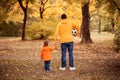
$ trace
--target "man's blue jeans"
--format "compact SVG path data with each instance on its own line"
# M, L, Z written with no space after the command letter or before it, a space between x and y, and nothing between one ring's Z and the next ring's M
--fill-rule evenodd
M68 49L69 57L69 65L70 67L74 67L74 65L73 60L74 62L73 55L73 42L69 42L65 43L61 43L62 56L61 59L62 63L61 67L66 67L66 49Z
M50 70L50 61L46 61L45 60L44 65L45 70Z

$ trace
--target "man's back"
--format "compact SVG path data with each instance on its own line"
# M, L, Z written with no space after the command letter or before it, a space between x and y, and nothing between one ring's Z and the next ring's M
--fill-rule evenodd
M59 24L57 26L54 38L55 42L58 38L59 37L60 37L60 41L61 43L72 42L73 40L72 28L73 29L77 29L79 34L80 32L80 28L76 25L72 23L72 22L68 20L66 14L62 14L61 17L62 21L61 19L61 23L60 21Z
M65 19L61 20L61 22L57 25L57 29L56 33L60 36L60 39L61 43L68 42L74 41L73 40L72 30L73 26L72 23L68 20L66 19Z

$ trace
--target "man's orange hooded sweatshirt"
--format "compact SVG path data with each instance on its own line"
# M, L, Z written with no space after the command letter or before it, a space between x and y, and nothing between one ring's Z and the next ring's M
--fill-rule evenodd
M53 50L57 47L56 46L52 47L48 46L46 46L42 48L41 51L40 55L41 59L45 60L43 61L48 61L52 59L51 52Z
M78 27L78 26L74 24L70 21L67 19L63 19L63 21L62 19L60 23L58 23L55 34L54 38L55 42L60 36L60 41L61 43L72 42L73 40L72 29L77 29L78 33L79 36L80 32L80 27Z

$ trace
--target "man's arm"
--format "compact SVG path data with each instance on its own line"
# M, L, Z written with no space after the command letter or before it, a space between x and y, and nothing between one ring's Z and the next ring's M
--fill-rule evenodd
M79 26L78 26L74 24L71 25L73 25L73 29L77 29L78 33L78 34L76 35L81 36L81 32L79 31L81 31Z
M59 34L59 24L58 24L56 29L54 37L54 41L56 42L57 38L58 40Z

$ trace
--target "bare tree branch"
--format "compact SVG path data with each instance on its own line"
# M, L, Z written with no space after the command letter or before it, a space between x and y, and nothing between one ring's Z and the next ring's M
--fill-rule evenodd
M23 10L24 12L26 8L23 6L22 1L23 0L16 0L18 1L20 5Z
M57 7L55 6L49 6L43 9L45 10L52 7Z
M48 1L49 0L46 0L44 4L45 5Z

